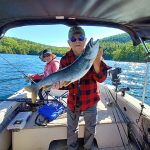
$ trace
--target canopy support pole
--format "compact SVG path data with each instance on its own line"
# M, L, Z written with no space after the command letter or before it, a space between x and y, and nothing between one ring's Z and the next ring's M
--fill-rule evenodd
M140 40L143 46L147 53L148 59L147 58L146 68L146 72L144 84L143 93L141 101L141 110L139 118L138 117L137 122L139 122L140 118L143 113L144 105L145 98L147 89L148 77L149 68L150 56L150 51L143 40L142 40L140 36L139 35L139 40Z
M140 36L139 35L139 40L140 40L143 46L147 53L148 59L146 65L146 73L144 85L143 93L142 97L142 101L141 106L145 104L144 103L147 87L148 77L149 66L150 58L150 51L143 40L142 40Z
M147 90L148 76L149 69L150 57L150 51L143 40L142 40L140 36L139 37L138 35L139 39L143 45L144 49L145 49L147 53L146 57L147 56L146 71L145 79L144 84L143 93L141 103L141 111L139 117L136 121L138 124L140 120L142 115L143 115L143 110L145 107L144 106L144 102ZM147 143L148 139L148 135L146 133L145 135L145 131L143 137L145 136L144 142L143 145L144 143L144 147L145 149L145 144L149 144ZM142 125L143 127L143 123L141 120Z

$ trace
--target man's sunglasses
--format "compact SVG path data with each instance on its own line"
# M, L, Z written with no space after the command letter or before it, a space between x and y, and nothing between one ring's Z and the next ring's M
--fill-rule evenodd
M72 36L69 40L72 42L76 42L77 40L80 41L84 41L85 39L86 38L82 35L81 35L77 38Z

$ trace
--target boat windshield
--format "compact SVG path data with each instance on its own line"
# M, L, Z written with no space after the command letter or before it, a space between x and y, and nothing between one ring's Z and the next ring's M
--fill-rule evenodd
M34 25L30 26L26 26L14 28L7 31L0 45L1 55L5 59L0 58L2 60L1 69L0 71L2 75L0 82L2 82L0 89L1 98L5 98L29 84L23 77L24 75L29 74L43 73L45 63L39 59L39 54L45 49L49 49L58 57L56 58L60 60L63 55L70 49L68 43L68 32L70 27L63 25ZM103 58L106 63L110 66L114 68L118 67L122 68L122 73L120 74L121 80L121 85L132 89L128 92L132 95L136 96L136 98L141 99L143 88L142 86L144 82L140 75L140 74L144 77L145 66L144 62L145 58L145 51L141 45L134 47L131 39L129 35L123 31L118 29L105 27L80 26L84 29L87 43L92 37L95 40L100 39L100 45L103 49ZM109 76L105 82L110 84L111 80ZM15 73L11 74L7 72L12 73L12 69ZM9 88L13 85L14 88ZM134 89L137 87L138 91ZM7 70L5 69L7 65Z

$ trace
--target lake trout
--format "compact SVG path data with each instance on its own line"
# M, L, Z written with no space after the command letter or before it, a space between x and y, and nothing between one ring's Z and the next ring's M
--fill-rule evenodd
M99 41L98 39L95 43L93 40L93 38L91 38L81 55L71 64L68 66L59 70L58 71L51 74L46 77L39 82L35 84L33 84L25 88L24 90L31 92L32 92L32 103L35 103L37 98L37 96L39 89L47 87L51 88L52 85L60 81L63 82L63 86L66 86L73 82L78 80L81 78L88 72L92 65L98 53L99 49Z

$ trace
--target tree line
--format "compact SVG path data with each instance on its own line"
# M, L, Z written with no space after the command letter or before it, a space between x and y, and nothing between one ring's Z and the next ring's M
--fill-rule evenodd
M121 34L105 38L101 39L100 42L100 46L103 48L104 52L104 59L109 60L125 61L134 62L144 62L146 59L146 53L142 45L134 46L129 35L125 33L124 33L122 34ZM0 49L0 53L11 54L15 54L34 55L38 55L42 50L47 49L51 49L53 53L57 55L57 56L61 56L65 54L69 49L69 47L59 47L46 45L30 41L26 40L18 39L19 38L3 37L5 38L1 39ZM148 47L150 46L148 42Z
M0 49L0 53L9 54L15 54L32 55L39 55L39 53L45 49L51 49L53 53L56 53L54 54L58 55L62 56L67 50L68 52L69 47L62 47L50 46L34 42L26 40L18 39L19 38L3 37L5 38L1 39Z

